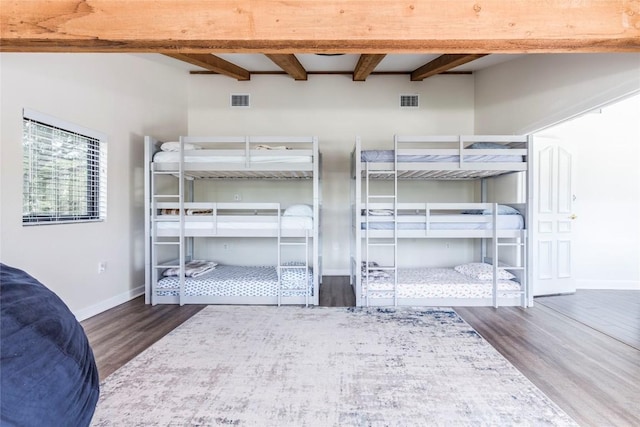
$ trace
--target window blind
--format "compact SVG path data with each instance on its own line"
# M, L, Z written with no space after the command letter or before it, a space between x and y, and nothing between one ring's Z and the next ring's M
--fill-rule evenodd
M23 224L53 223L87 221L99 221L106 219L106 170L107 148L106 143L97 138L24 117L23 122Z

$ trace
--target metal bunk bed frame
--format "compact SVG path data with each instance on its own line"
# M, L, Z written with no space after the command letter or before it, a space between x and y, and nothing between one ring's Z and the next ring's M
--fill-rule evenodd
M481 259L493 265L492 305L497 308L500 302L498 295L515 294L520 295L520 304L524 307L531 306L531 296L529 291L530 275L530 251L526 228L522 230L499 230L498 225L498 203L486 203L486 178L513 172L526 171L524 215L528 222L531 218L530 163L531 136L503 136L489 135L485 136L394 136L393 160L381 162L361 162L361 138L357 137L351 161L352 167L352 199L351 280L356 296L356 306L373 304L369 295L373 292L392 292L392 301L372 301L376 305L398 305L398 238L408 237L441 238L481 238ZM400 203L397 198L398 179L439 180L448 179L481 179L481 203ZM431 210L451 210L470 209L493 209L490 218L491 228L483 230L429 230ZM510 150L508 154L525 155L527 162L504 163L465 162L465 155L504 155L504 150L488 149L474 150L466 148L466 144L475 142L518 142L527 144L527 148ZM516 264L507 268L519 277L520 291L498 290L498 275L500 248L512 247L516 249ZM423 209L425 213L425 229L420 231L398 231L398 209L405 208ZM393 288L372 291L369 285L371 270L391 271L393 280ZM458 156L458 162L399 162L399 156L409 154ZM371 266L370 252L373 246L386 246L393 250L392 264L383 266ZM392 213L384 219L394 225L390 230L371 230L371 209L387 209ZM371 195L372 181L393 179L393 194ZM440 142L456 143L459 148L403 148L404 144L436 143ZM375 203L374 199L391 200L391 203ZM363 178L365 182L365 195L361 194ZM363 275L360 270L363 263L366 267ZM490 239L492 243L489 249L486 241ZM412 299L409 303L414 304L419 301ZM466 172L466 176L461 176L460 171ZM488 257L490 248L492 257ZM366 289L363 296L363 284Z
M320 157L317 137L181 137L178 162L154 163L153 157L161 142L148 135L145 139L145 187L147 194L145 200L145 300L146 304L167 303L226 303L291 304L317 305L321 273L320 239L319 232L320 188ZM194 239L199 234L186 231L185 209L187 207L210 207L215 215L218 209L259 210L272 212L277 220L275 231L253 232L236 234L232 231L219 234L224 236L275 237L277 248L277 264L278 290L276 299L269 297L185 297L185 264L194 256ZM259 176L285 180L290 173L296 178L311 178L313 189L313 230L283 230L280 203L194 203L194 179L236 177L232 172L251 173L250 177ZM244 144L243 153L245 160L241 165L220 164L212 165L205 162L185 162L185 145L195 143ZM251 156L257 154L252 145L271 143L303 143L312 145L311 150L295 150L278 154L311 155L312 162L306 167L296 163L278 162L252 165ZM172 288L163 287L161 292L177 292L177 297L161 297L156 295L156 287L161 271L168 268L179 268L179 286ZM296 289L282 287L282 274L285 269L304 269L304 288ZM178 181L178 194L158 194L156 178L167 175L175 176ZM282 262L283 247L298 247L304 250L304 262L300 265L288 265ZM171 261L160 261L158 254L161 247L178 248L178 258ZM177 232L162 233L158 231L158 224L165 221L177 222L179 226ZM176 208L180 214L173 218L163 218L157 213L164 208ZM309 266L313 266L313 296L309 294ZM217 149L215 154L238 155L238 149L222 150ZM282 297L285 292L304 292L304 297ZM217 236L218 231L208 231L200 236ZM206 150L197 150L196 154L206 154Z

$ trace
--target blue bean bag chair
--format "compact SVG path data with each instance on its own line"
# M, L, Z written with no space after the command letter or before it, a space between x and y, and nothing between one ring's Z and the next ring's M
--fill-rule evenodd
M0 425L25 427L36 426L88 426L94 413L99 395L99 377L92 350L82 327L68 308L59 297L34 278L21 270L0 264L0 359Z

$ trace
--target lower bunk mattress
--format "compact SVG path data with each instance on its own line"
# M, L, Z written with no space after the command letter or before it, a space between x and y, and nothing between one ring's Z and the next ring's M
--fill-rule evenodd
M213 270L206 274L194 278L190 277L185 278L184 296L237 297L278 297L278 275L276 266L247 266L217 265ZM282 297L303 296L307 294L313 297L313 276L311 267L307 269L307 285L305 289L305 269L291 267L282 269L282 278L281 283L283 291ZM179 276L163 277L155 287L155 296L178 296L178 291L171 288L179 287Z
M398 270L397 293L397 298L418 299L435 299L439 298L456 299L472 299L491 298L493 294L493 282L475 279L467 275L462 274L451 268L408 268ZM362 276L362 297L366 299L367 285L369 289L369 298L393 298L393 293L388 291L393 285L393 278L378 277L374 278L370 277L368 281ZM514 293L521 290L521 285L513 280L498 280L498 297L513 297Z

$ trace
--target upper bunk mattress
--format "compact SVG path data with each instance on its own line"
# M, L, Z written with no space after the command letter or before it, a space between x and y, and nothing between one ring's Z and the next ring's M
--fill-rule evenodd
M438 163L455 163L460 162L460 156L456 155L398 155L398 162L409 163L427 163L431 162ZM464 155L462 159L466 162L488 163L493 162L501 162L516 163L524 161L523 156L517 155ZM394 162L395 158L394 150L363 150L361 153L361 161L364 162L381 163Z
M188 150L184 152L184 163L207 163L240 164L244 164L248 161L252 164L287 163L311 164L313 161L313 156L303 155L251 155L248 157L240 155L216 155L214 150ZM180 153L173 151L159 151L154 155L153 162L164 163L180 162Z

